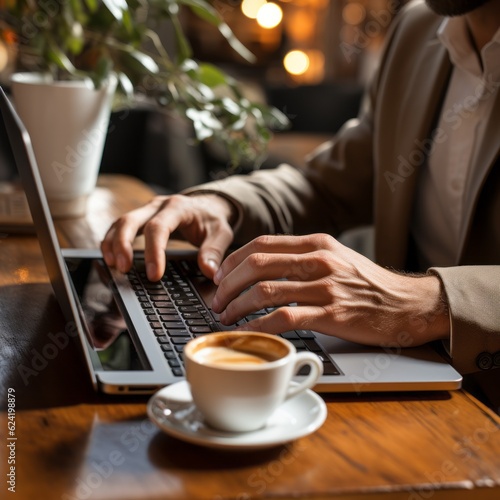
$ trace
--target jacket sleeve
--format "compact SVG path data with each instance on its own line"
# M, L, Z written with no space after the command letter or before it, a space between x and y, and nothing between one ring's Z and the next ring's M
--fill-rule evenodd
M464 374L497 367L500 360L500 266L461 266L442 268L431 268L429 272L436 274L440 277L447 297L450 314L451 328L450 351L452 363L458 371Z

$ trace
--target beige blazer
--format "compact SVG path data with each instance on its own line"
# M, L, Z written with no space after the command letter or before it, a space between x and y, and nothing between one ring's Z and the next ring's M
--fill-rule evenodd
M298 234L324 232L337 235L344 230L361 225L374 223L376 230L376 259L381 265L397 269L406 269L411 251L409 227L419 170L424 167L431 135L437 132L435 128L451 68L446 50L435 36L442 19L431 12L421 0L408 5L393 24L378 72L365 98L359 117L346 123L335 138L318 148L309 158L307 168L301 171L284 164L273 170L258 171L249 176L232 176L225 180L198 186L196 190L214 191L233 200L240 208L241 215L236 234L237 242L243 243L260 234L285 232ZM497 98L490 98L494 107L484 142L474 161L478 165L488 165L483 179L474 188L474 199L467 217L467 229L460 240L460 257L457 267L431 268L441 277L449 301L452 329L450 351L453 363L463 374L489 367L500 350L500 100L496 91ZM496 88L492 81L492 94Z

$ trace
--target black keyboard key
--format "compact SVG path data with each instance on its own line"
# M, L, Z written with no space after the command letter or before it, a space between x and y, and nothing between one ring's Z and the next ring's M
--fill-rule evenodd
M181 329L173 329L168 331L168 335L171 337L185 337L190 336L190 335L189 331L185 328Z
M301 339L288 339L289 342L293 344L296 349L299 349L304 348L305 345Z
M314 339L310 339L304 338L306 339L302 339L308 349L313 352L322 352L322 350L321 348Z
M183 375L183 370L180 368L172 368L172 373L177 377L182 377Z
M192 326L188 329L194 334L201 334L212 333L213 330L208 326Z
M296 331L299 337L302 338L315 339L316 337L314 333L308 330L298 330Z
M162 294L157 293L153 294L150 294L149 296L151 301L156 302L160 301L164 301L171 302L171 301L167 293L165 292Z
M152 321L151 323L150 321L150 326L154 329L160 329L162 328L162 324L161 323L156 321Z
M158 307L157 310L158 314L163 315L163 314L167 315L172 314L177 314L175 307L171 306L173 307Z
M190 319L185 322L190 326L208 326L206 320L202 318L203 319Z
M154 307L159 308L165 308L172 307L172 303L171 302L163 301L153 301L153 303Z
M168 362L169 366L173 368L176 368L181 366L180 362L176 359L169 359Z
M177 359L177 357L175 353L171 350L164 352L164 354L165 358L170 360L175 359Z
M157 340L160 344L170 344L170 342L167 336L159 336L158 335Z
M175 345L184 345L191 340L192 337L188 336L183 336L185 337L171 337L171 342Z
M183 306L193 306L197 304L199 304L199 300L196 298L195 298L187 300L188 299L180 299L175 301L176 305L180 307Z
M181 320L180 316L177 314L164 314L160 315L160 320L166 322L180 322Z
M280 334L281 337L291 340L292 339L299 339L299 338L298 334L294 331L288 331Z
M187 306L184 305L179 307L179 311L182 313L195 313L199 311L199 308L193 305Z
M165 321L164 323L163 321L163 325L167 330L180 329L185 329L186 326L185 326L184 322L180 321Z
M191 312L187 313L182 313L182 317L186 320L191 320L195 319L202 320L204 319L204 316L199 312Z

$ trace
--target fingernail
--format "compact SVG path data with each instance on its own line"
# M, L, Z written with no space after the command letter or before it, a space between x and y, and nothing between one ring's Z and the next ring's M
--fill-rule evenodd
M214 271L215 274L218 271L219 267L217 263L214 259L209 259L206 261L207 265Z
M147 275L150 280L154 279L156 277L157 267L157 265L151 262L146 265L146 269Z

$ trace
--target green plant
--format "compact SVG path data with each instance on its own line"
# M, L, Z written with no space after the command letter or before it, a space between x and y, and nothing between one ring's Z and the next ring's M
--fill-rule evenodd
M249 62L254 57L237 39L214 7L204 0L0 0L0 35L8 42L15 45L19 66L30 71L41 71L49 73L57 80L89 77L97 88L114 72L118 78L120 95L132 99L135 94L142 93L154 98L160 104L175 110L192 120L197 139L221 141L227 148L233 165L243 160L258 162L262 159L271 135L270 130L287 126L287 118L276 109L250 101L243 96L236 81L214 65L196 61L192 57L191 47L183 32L179 16L182 9L189 9L208 23L216 26L234 50ZM161 22L168 22L175 35L177 49L174 57L168 53L155 30Z

